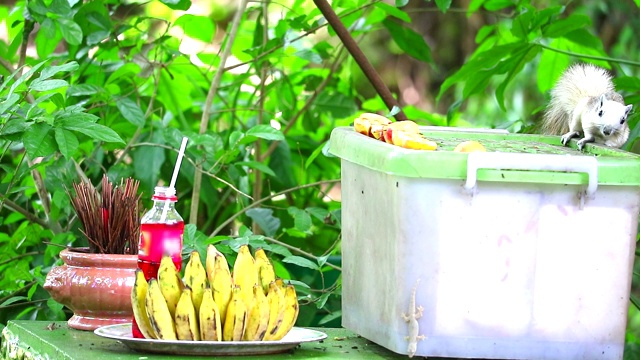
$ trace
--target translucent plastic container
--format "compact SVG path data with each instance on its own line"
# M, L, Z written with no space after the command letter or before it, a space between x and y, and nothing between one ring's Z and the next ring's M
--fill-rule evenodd
M407 354L409 329L401 314L416 311L409 308L412 289L416 286L415 303L424 309L417 332L426 338L418 341L416 356L509 359L622 359L640 203L640 157L626 152L597 146L587 146L585 153L559 145L559 137L489 133L460 132L453 129L424 129L423 134L439 143L438 151L420 151L404 149L369 138L345 127L333 130L329 152L341 158L342 185L343 326L397 353ZM478 140L488 148L486 153L458 153L451 151L457 143L471 139Z

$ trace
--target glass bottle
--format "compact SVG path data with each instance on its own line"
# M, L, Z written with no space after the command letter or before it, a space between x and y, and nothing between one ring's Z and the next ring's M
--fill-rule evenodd
M182 259L181 255L183 243L184 222L182 218L175 208L177 197L173 188L159 186L154 188L153 203L153 207L143 215L141 222L140 237L138 255L138 266L143 272L147 281L156 277L162 256L166 254L170 256L179 272L182 265ZM133 322L133 336L137 338L143 338L134 319Z

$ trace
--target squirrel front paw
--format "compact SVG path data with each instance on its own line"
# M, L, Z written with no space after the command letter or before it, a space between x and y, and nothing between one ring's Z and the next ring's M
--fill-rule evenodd
M580 151L583 151L583 149L587 143L594 142L594 139L592 138L587 138L585 137L577 142L577 146Z
M579 136L579 132L575 131L571 131L561 136L561 143L565 146L567 146L570 140L575 137Z

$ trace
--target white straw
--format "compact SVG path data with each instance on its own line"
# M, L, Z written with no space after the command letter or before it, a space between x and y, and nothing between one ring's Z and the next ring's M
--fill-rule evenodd
M173 189L175 195L175 184L179 170L185 150L188 139L187 137L183 137L181 145L179 152L174 169L171 181L168 189ZM160 222L164 224L168 210L169 202L166 202L162 213Z

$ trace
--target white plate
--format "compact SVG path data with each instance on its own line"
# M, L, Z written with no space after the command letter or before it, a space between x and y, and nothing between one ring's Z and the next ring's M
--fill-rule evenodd
M320 341L328 337L325 333L309 329L294 327L283 339L276 341L182 341L160 340L132 338L132 327L130 323L104 326L93 331L99 336L119 341L131 349L142 352L184 355L251 355L280 353L294 348L300 344L306 342Z

